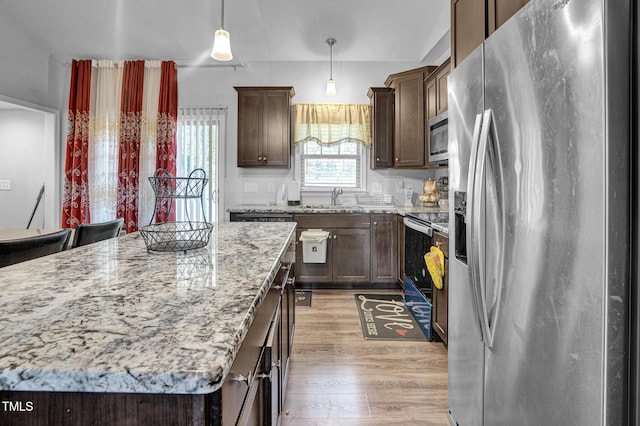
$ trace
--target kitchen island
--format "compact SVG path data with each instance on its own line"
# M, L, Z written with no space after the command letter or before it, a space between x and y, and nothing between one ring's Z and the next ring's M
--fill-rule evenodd
M252 385L263 356L266 337L274 332L271 324L276 322L282 335L292 335L292 318L287 317L293 306L281 297L289 280L287 266L293 263L295 223L256 224L236 223L216 223L207 247L185 253L148 252L140 235L136 233L2 268L0 272L0 396L3 402L0 411L0 424L206 424L235 423L247 391L255 397Z

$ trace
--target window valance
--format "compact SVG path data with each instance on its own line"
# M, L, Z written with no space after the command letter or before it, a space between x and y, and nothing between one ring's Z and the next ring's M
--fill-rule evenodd
M313 141L321 144L328 145L348 140L360 142L369 149L372 144L371 139L370 104L294 104L294 143Z

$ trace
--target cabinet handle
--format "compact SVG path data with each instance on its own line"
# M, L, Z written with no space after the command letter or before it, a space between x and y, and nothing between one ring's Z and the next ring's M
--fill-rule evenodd
M395 162L398 162L399 160L400 159L396 157L395 160Z
M255 375L256 379L270 379L268 380L272 381L272 371L274 370L270 370L268 374L263 374L265 373L259 374Z
M377 156L376 161L378 161L379 163L380 159L379 156L378 158Z
M252 381L252 372L250 371L245 375L240 374L231 378L230 380L234 382L243 382L247 384L248 387Z
M265 155L263 158L263 161L267 162L267 158Z
M295 278L288 278L287 280L287 284L289 285L293 285L295 282Z
M333 238L334 240L337 239L337 235L333 235Z
M260 161L262 161L262 156L259 156L258 161L262 162Z
M375 221L374 220L373 224L376 225L379 223Z
M281 290L282 288L282 286L280 285L274 285L272 288L276 290Z

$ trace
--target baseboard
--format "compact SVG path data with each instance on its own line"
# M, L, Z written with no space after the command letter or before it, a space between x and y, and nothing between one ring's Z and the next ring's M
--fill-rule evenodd
M397 282L389 283L333 283L304 283L296 282L296 289L299 290L333 290L337 289L348 290L368 290L391 289L397 290L402 288Z

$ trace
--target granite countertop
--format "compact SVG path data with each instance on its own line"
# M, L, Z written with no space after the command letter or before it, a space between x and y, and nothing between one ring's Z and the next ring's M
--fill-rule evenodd
M0 275L0 390L200 394L213 392L221 386L260 305L278 269L279 263L295 234L295 223L216 223L208 247L183 253L147 252L142 237L136 233L2 268Z
M338 213L382 213L406 215L408 213L448 213L448 207L431 207L413 206L409 207L392 205L364 206L353 204L339 204L334 206L325 204L304 204L297 206L254 204L242 204L227 209L228 212L245 213Z

